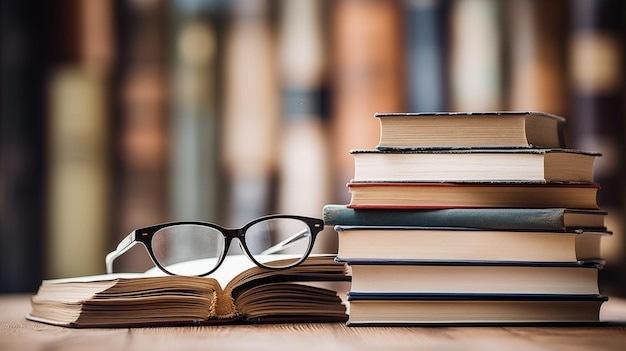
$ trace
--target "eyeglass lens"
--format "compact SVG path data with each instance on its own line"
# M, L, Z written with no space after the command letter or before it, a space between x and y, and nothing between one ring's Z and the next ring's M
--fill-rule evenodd
M199 225L186 224L171 226L158 230L154 235L151 243L154 255L159 264L171 273L177 275L202 275L212 270L218 264L220 256L224 250L225 242L224 237L221 232L210 227Z
M308 224L300 220L291 218L275 218L259 222L249 227L245 235L246 245L252 256L259 262L266 266L270 267L279 268L291 265L300 260L307 252L313 239ZM272 262L272 254L287 254L294 258L284 261Z
M151 244L155 259L163 267L172 274L181 275L203 275L214 269L224 251L225 239L222 233L218 230L207 226L192 224L182 224L162 228L154 234ZM288 218L273 218L256 223L247 229L245 235L245 243L251 255L260 263L268 267L279 268L291 265L301 260L307 252L313 238L307 223L298 219ZM289 254L290 258L274 263L270 262L278 256L274 254Z

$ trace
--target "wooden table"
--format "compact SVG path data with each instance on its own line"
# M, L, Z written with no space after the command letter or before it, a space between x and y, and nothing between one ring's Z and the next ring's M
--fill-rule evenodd
M226 326L118 329L70 329L41 324L25 320L24 316L30 309L28 295L0 295L0 350L108 350L144 350L148 351L169 350L297 350L414 350L418 349L445 350L626 350L626 300L612 299L603 306L602 319L616 322L597 327L426 327L401 328L387 327L374 328L366 327L347 327L341 323Z

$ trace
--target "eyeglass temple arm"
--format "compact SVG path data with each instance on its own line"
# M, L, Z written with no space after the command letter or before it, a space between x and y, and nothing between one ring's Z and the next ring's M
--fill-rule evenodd
M138 242L135 239L135 231L133 231L123 239L121 241L118 245L115 250L106 255L105 259L106 269L107 274L113 274L113 263L115 259L123 254L134 246Z
M307 236L308 231L309 232L308 228L301 231L284 240L269 248L265 250L260 253L262 255L266 255L273 254L289 247Z

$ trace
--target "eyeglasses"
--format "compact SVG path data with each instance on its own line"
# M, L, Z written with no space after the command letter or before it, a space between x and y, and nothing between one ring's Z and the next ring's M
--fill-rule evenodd
M224 260L233 239L237 238L241 248L252 261L258 266L276 270L289 268L298 265L306 259L312 250L316 236L324 227L322 219L290 215L271 215L258 218L239 228L226 228L212 223L193 221L185 221L159 224L134 230L119 243L116 249L107 255L105 259L107 274L113 273L113 261L138 243L143 244L155 265L165 273L171 275L182 275L205 276L217 270ZM280 252L288 253L288 259L273 262L267 257Z

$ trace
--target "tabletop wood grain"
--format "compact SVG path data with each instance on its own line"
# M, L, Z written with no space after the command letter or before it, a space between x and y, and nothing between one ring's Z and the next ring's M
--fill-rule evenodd
M146 350L150 351L167 350L324 350L411 350L419 349L438 350L571 350L626 350L626 300L612 298L603 306L602 319L613 322L597 327L388 327L348 327L340 323L255 325L116 329L68 329L27 321L24 317L29 311L29 297L24 295L0 295L0 350L91 350Z

